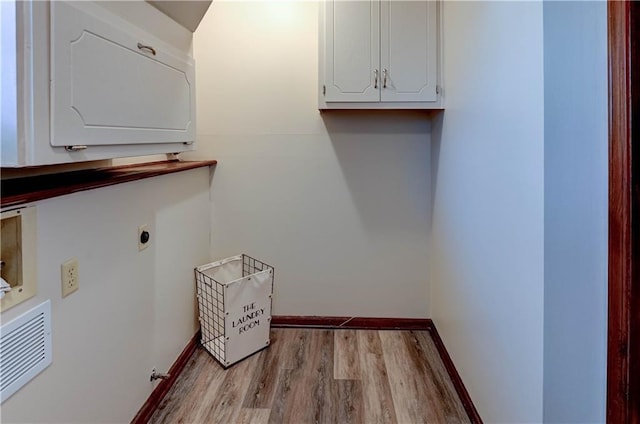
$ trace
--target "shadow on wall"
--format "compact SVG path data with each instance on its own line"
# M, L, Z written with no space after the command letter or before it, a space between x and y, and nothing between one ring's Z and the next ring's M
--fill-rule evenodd
M388 233L413 234L418 229L428 228L431 214L430 183L430 159L431 119L434 112L424 111L353 111L341 110L337 111L323 111L321 114L347 186L362 223L368 233Z
M430 203L434 208L438 186L438 181L439 161L442 144L442 134L444 118L444 111L436 114L432 117L431 138L430 163L431 171Z

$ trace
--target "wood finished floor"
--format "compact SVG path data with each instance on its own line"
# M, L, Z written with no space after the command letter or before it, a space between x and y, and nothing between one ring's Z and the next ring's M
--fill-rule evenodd
M200 346L151 419L150 423L249 423L253 424L360 423L366 424L387 423L465 423L469 421L429 333L425 331L280 329L272 329L269 348L225 370Z

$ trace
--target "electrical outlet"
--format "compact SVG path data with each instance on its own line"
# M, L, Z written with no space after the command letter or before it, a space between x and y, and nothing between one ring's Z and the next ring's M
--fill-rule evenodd
M146 224L142 224L138 229L138 245L139 251L141 251L147 248L149 244L150 240L150 233L148 229L148 225Z
M61 273L62 295L63 298L76 291L79 287L78 265L78 261L75 257L61 264Z

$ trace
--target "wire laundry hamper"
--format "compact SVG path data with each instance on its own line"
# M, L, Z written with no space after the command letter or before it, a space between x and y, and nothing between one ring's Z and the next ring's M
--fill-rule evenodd
M222 366L226 368L269 345L269 340L274 272L273 267L247 255L243 254L204 265L195 268L196 285L201 329L201 344Z

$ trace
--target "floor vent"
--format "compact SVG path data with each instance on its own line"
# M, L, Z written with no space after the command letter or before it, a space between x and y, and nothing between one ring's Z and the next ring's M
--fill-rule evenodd
M52 361L51 318L51 308L50 301L46 301L13 320L0 327L0 403L7 399L49 365Z

